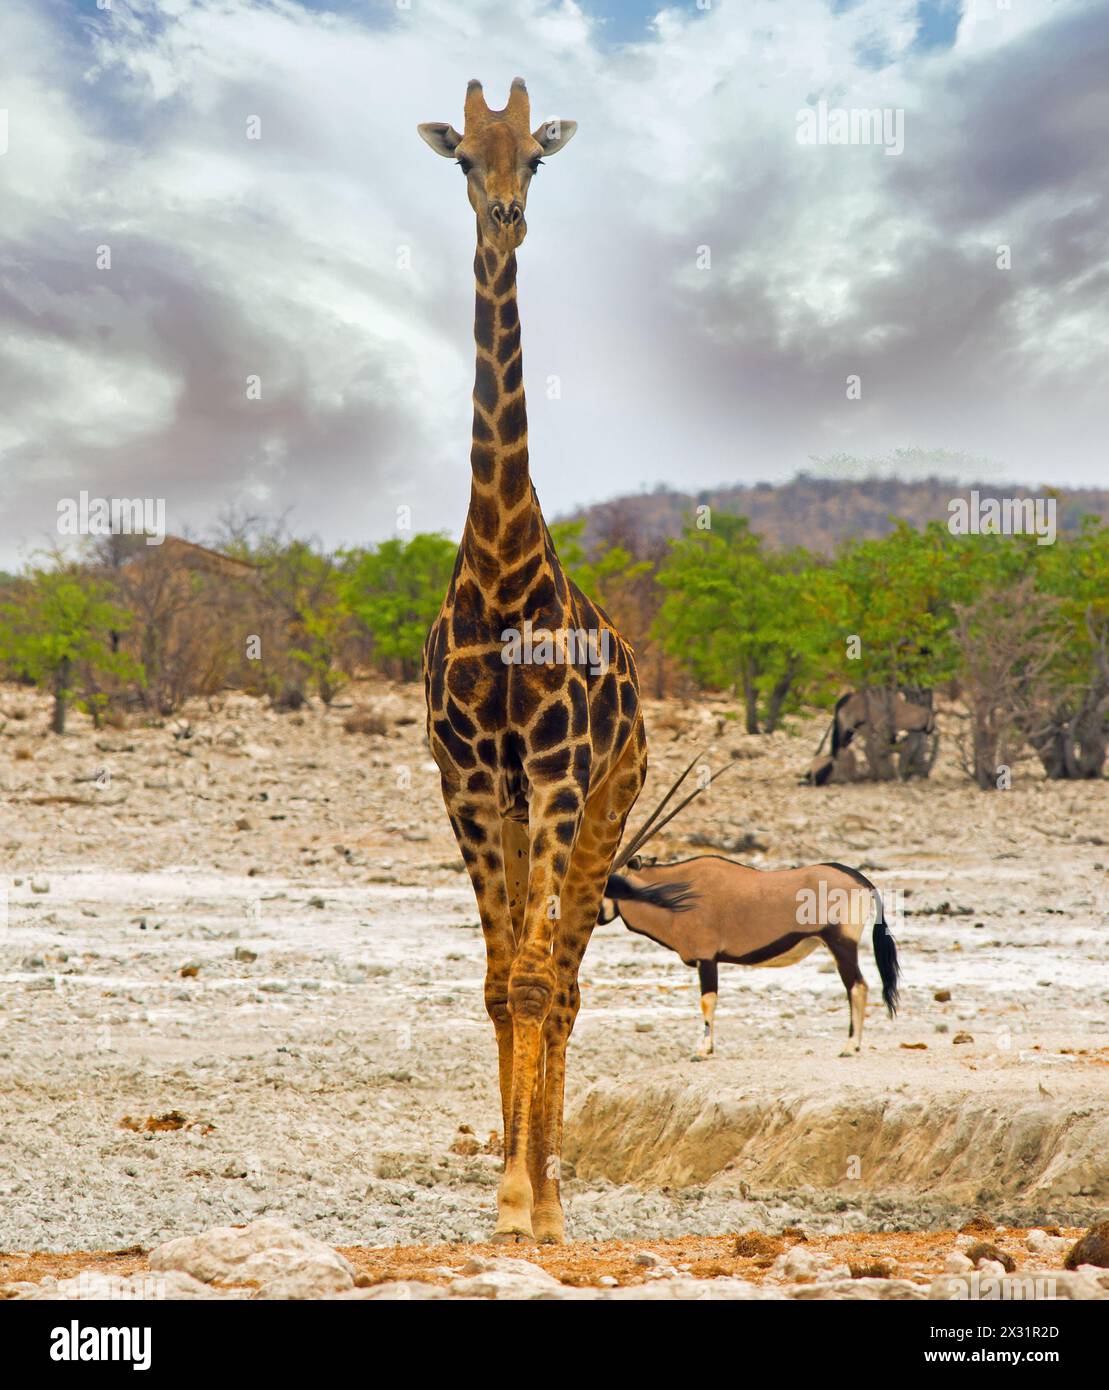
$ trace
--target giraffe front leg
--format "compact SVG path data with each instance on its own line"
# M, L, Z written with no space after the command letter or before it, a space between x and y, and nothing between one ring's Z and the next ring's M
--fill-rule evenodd
M556 971L551 954L561 909L560 902L573 836L565 827L576 833L578 817L569 806L565 787L541 787L532 779L535 795L529 810L527 896L508 984L508 1006L512 1021L511 1087L505 1138L505 1167L499 1194L495 1240L508 1241L533 1238L532 1205L547 1158L543 1148L546 1124L548 1072L547 1022L555 992Z
M534 1194L533 1229L537 1241L560 1244L566 1237L561 1197L561 1154L563 1138L566 1057L569 1041L580 1006L579 968L599 915L605 885L622 836L626 818L640 790L644 776L639 744L633 739L598 795L586 806L562 894L563 909L556 934L553 953L556 970L556 994L547 1022L546 1080L542 1148L543 1158Z
M498 1197L498 1218L493 1239L498 1242L533 1238L532 1214L533 1188L530 1167L536 1160L532 1131L533 1121L542 1118L540 1080L545 1074L546 1050L543 1034L554 991L554 972L550 957L550 947L540 932L534 932L517 954L509 974L508 1007L512 1022L511 1084L505 1139L505 1166Z
M528 843L525 831L521 845L510 832L522 828L503 823L494 809L464 798L453 797L444 783L444 800L475 895L486 951L484 1003L494 1029L498 1055L498 1078L504 1135L508 1132L512 1074L512 1022L509 1006L509 979L526 890Z

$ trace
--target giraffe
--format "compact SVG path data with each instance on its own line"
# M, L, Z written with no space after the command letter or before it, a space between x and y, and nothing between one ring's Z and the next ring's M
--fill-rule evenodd
M516 251L526 235L525 208L530 183L540 163L570 141L577 124L553 121L530 132L529 98L523 79L515 78L504 110L491 111L476 79L466 88L464 134L441 122L418 126L430 148L461 166L477 224L475 325L476 362L469 508L452 578L423 650L428 739L440 776L445 806L475 893L486 947L484 1000L496 1038L505 1153L494 1240L556 1243L565 1239L560 1180L566 1050L580 1003L578 969L597 917L607 875L646 772L646 743L634 655L605 614L570 581L561 567L530 478L517 294Z

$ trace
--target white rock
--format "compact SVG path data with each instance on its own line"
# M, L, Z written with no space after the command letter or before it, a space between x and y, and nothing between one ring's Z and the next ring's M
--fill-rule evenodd
M1004 1265L998 1261L987 1259L981 1259L978 1264L977 1268L980 1275L999 1278L1005 1275L1006 1271Z
M149 1262L152 1270L180 1270L206 1283L215 1281L238 1282L242 1280L242 1267L253 1255L280 1251L285 1259L294 1254L313 1256L325 1262L338 1262L353 1282L354 1268L330 1247L278 1220L263 1218L241 1229L227 1226L216 1227L200 1235L180 1237L165 1243L151 1252ZM275 1263L271 1267L275 1277L280 1271Z
M574 1291L606 1301L780 1301L787 1296L780 1287L759 1286L737 1278L694 1279L682 1278L596 1291Z
M1025 1241L1026 1247L1032 1254L1053 1264L1061 1264L1072 1243L1067 1237L1052 1236L1037 1227L1029 1231Z
M305 1299L327 1297L353 1287L353 1272L349 1262L335 1251L311 1254L293 1250L275 1249L253 1254L238 1267L233 1276L235 1282L256 1283L260 1286L254 1297L264 1299Z
M536 1274L525 1274L504 1270L492 1270L455 1280L448 1286L451 1297L523 1300L556 1297L572 1292L543 1270L535 1266Z
M541 1267L533 1262L513 1257L489 1257L473 1255L466 1260L461 1269L462 1275L472 1275L495 1272L507 1273L522 1276L538 1276L542 1278L552 1278ZM449 1271L453 1276L456 1271Z
M215 1299L224 1295L185 1273L175 1270L153 1273L139 1273L126 1278L106 1274L99 1270L89 1268L67 1279L39 1286L34 1293L22 1296L40 1300L95 1300L160 1301L164 1300Z
M961 1251L956 1250L949 1253L945 1260L943 1268L945 1273L952 1275L965 1274L974 1268L972 1261Z
M769 1277L791 1283L810 1283L820 1279L835 1279L850 1278L850 1271L847 1266L836 1261L834 1256L799 1244L778 1256L769 1272Z
M634 1264L638 1266L655 1268L668 1264L665 1260L653 1251L645 1250L637 1253L634 1257Z
M411 1281L392 1281L364 1288L355 1288L334 1296L339 1301L361 1301L392 1300L399 1301L445 1299L449 1297L448 1290L430 1283L413 1280Z
M787 1286L784 1291L789 1298L802 1301L821 1300L868 1301L903 1301L926 1300L929 1295L928 1286L917 1284L908 1279L854 1278L843 1279L819 1279L815 1282Z
M44 876L35 876L30 881L30 887L33 894L46 894L50 892L51 885L49 879Z

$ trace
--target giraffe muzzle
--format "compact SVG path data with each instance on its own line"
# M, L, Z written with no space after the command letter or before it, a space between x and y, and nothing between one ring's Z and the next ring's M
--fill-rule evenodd
M508 203L498 200L490 203L488 217L490 239L506 251L514 250L522 243L527 229L522 203L515 199Z
M490 208L490 216L494 223L502 227L507 228L523 223L524 215L523 205L516 199L507 204L499 200L492 202Z

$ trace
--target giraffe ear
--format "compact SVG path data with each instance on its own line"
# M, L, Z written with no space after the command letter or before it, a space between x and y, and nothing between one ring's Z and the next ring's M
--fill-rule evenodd
M420 123L417 128L420 136L437 154L449 158L454 158L456 149L463 138L449 123Z
M553 119L544 123L533 132L533 138L541 145L546 156L552 155L560 150L570 141L577 129L577 121Z

